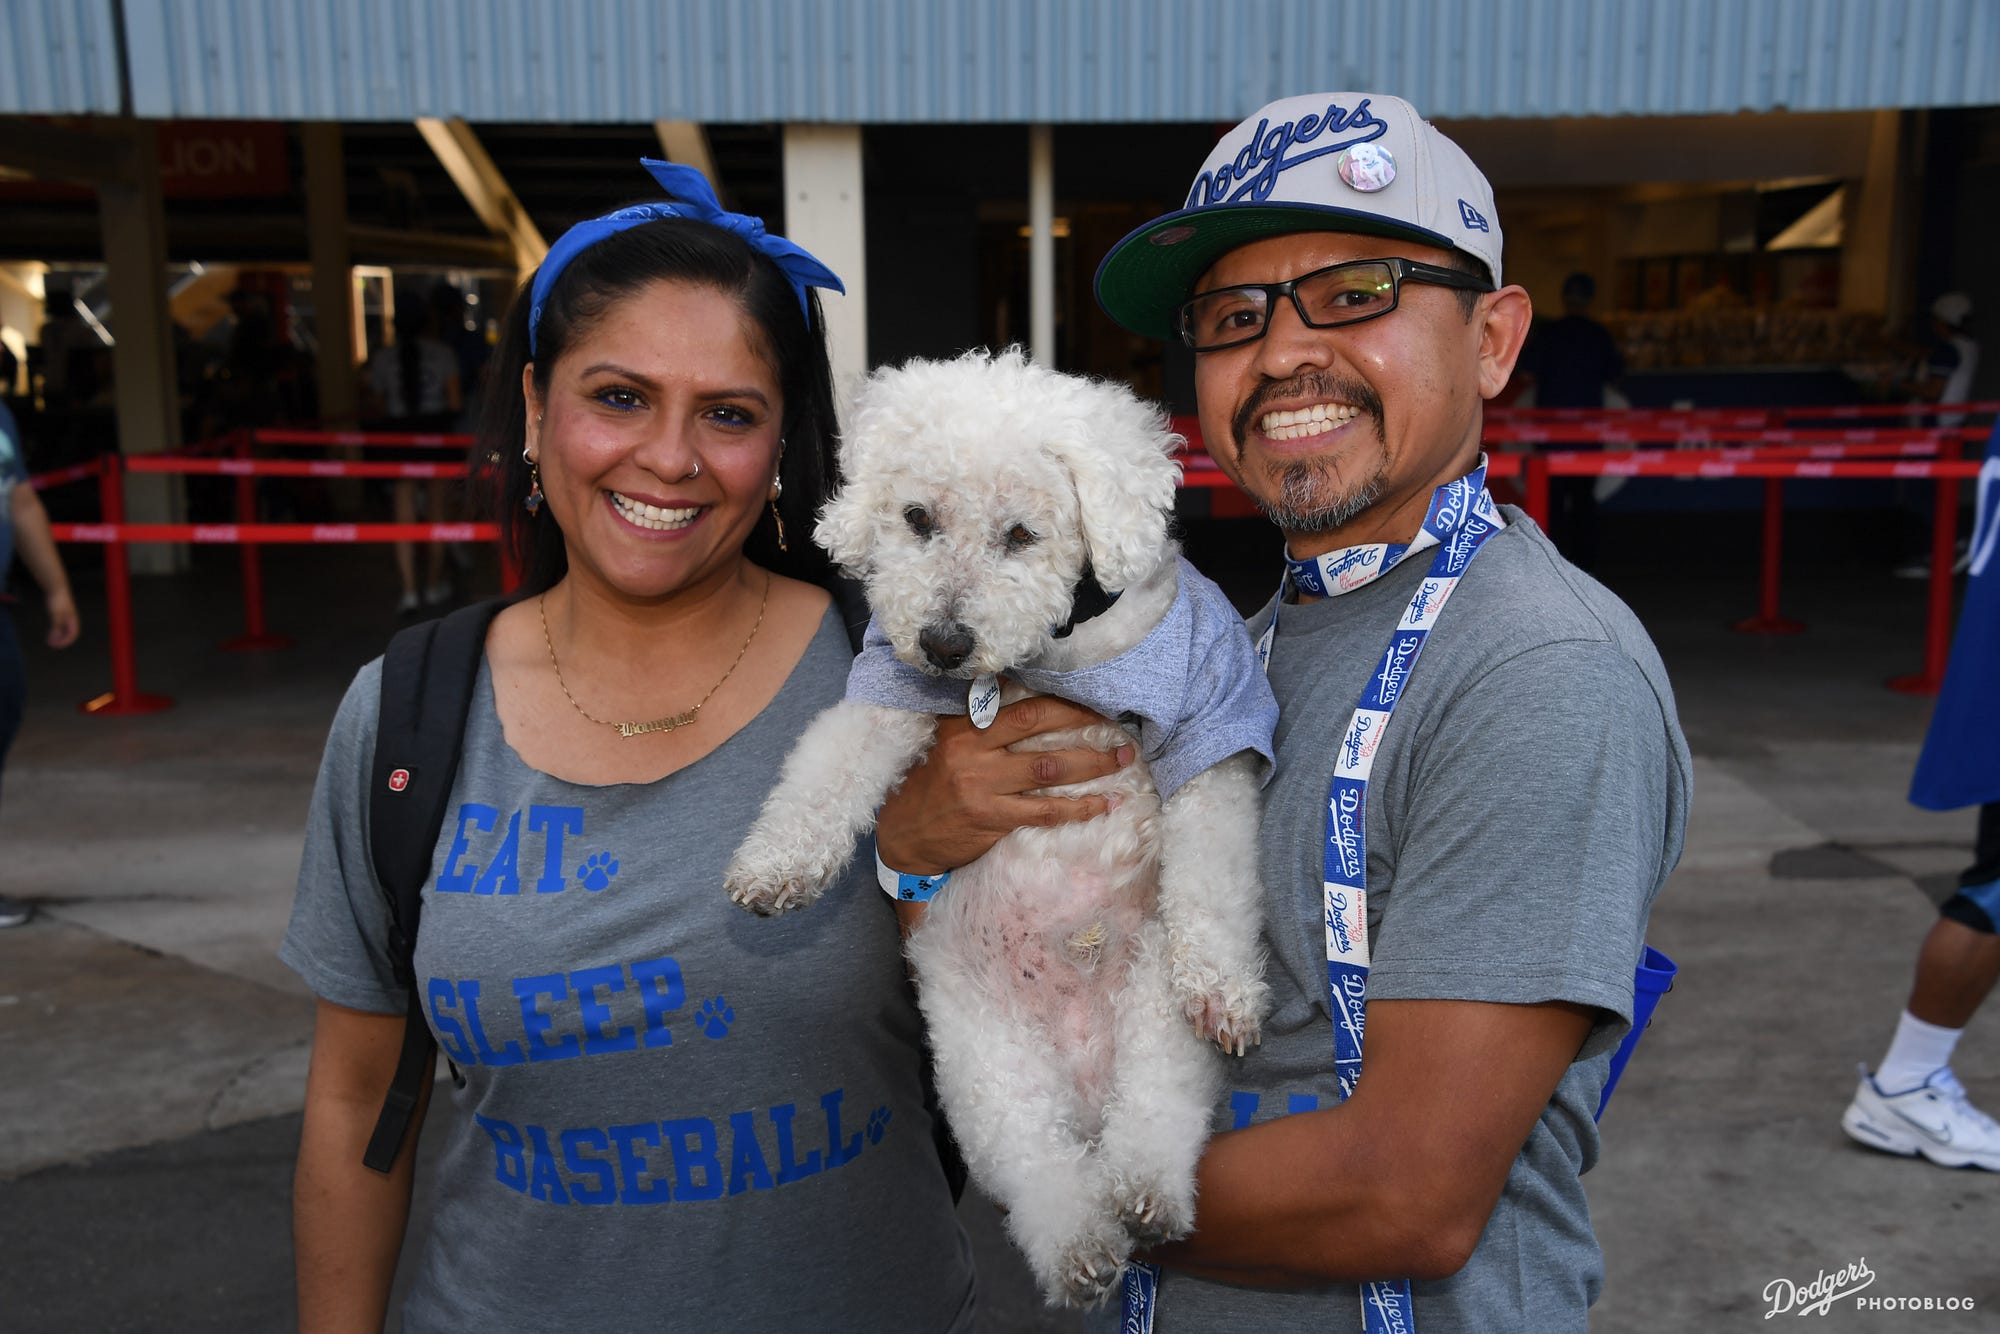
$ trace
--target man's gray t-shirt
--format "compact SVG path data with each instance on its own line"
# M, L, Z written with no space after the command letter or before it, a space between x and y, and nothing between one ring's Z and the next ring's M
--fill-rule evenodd
M445 1136L434 1215L403 1312L406 1330L569 1330L970 1329L973 1280L969 1246L956 1221L922 1098L919 1018L907 983L892 906L873 884L868 849L811 910L767 921L733 906L722 888L722 868L776 781L781 761L813 716L840 698L850 654L841 624L831 612L773 703L710 755L656 783L581 787L530 769L505 742L486 665L481 663L458 774L424 894L415 963L434 1035L465 1081L434 1096L425 1133ZM368 860L367 795L380 677L379 661L361 671L336 717L315 795L293 917L280 954L324 1000L359 1010L401 1014L405 1002L387 961L387 904Z
M1600 1146L1593 1118L1614 1048L1630 1024L1633 982L1651 902L1679 856L1690 788L1690 762L1664 669L1644 629L1618 599L1565 561L1521 511L1505 509L1510 526L1490 539L1450 598L1403 693L1370 777L1366 822L1371 1000L1444 999L1524 1004L1566 1000L1603 1013L1516 1160L1496 1209L1468 1265L1451 1279L1413 1283L1415 1325L1420 1334L1583 1333L1603 1272L1580 1175L1594 1164ZM1426 552L1360 589L1325 601L1283 607L1269 673L1281 707L1276 771L1266 793L1261 860L1274 1005L1260 1045L1234 1065L1213 1126L1218 1132L1336 1103L1321 894L1326 805L1337 743L1402 611L1429 573ZM1312 1292L1281 1292L1212 1283L1167 1270L1158 1306L1157 1334L1362 1330L1359 1289L1350 1283ZM1252 620L1253 635L1269 623L1269 608Z

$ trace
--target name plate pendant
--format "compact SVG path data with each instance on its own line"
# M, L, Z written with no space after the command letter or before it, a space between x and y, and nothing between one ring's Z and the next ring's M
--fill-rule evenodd
M650 733L672 731L692 723L697 719L698 710L691 710L680 714L644 722L621 722L617 724L621 737L627 738Z

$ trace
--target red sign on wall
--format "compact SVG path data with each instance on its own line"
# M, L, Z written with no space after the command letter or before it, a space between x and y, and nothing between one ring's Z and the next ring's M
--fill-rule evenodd
M158 157L163 195L167 198L238 198L283 195L290 189L284 128L281 123L234 121L171 121L159 126Z
M291 188L284 124L277 122L229 121L166 121L157 125L157 152L162 192L165 199L233 199L285 195ZM94 197L91 189L68 182L36 179L0 180L0 200L82 200Z

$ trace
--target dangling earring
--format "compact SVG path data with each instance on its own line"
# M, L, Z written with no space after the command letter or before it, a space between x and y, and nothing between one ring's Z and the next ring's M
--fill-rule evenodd
M543 503L544 497L540 484L538 467L535 459L530 454L524 445L523 457L529 467L530 475L530 488L524 500L524 506L531 518L537 516Z
M782 495L782 477L774 477L773 488L773 495L770 502L770 510L776 526L780 552L788 552L781 515L777 506L777 501Z

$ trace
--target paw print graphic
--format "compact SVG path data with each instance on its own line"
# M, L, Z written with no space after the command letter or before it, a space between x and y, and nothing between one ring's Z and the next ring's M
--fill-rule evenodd
M619 863L607 853L598 853L589 857L576 873L577 877L589 891L599 891L607 887L619 871Z
M719 1039L727 1035L735 1016L732 1008L723 996L719 995L712 999L703 1001L698 1009L695 1021L697 1028L711 1039Z
M875 1109L870 1115L865 1128L865 1133L871 1145L880 1144L891 1116L890 1110L884 1106Z

